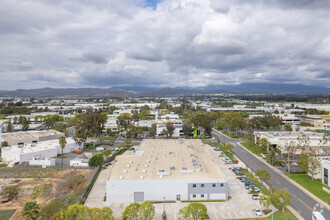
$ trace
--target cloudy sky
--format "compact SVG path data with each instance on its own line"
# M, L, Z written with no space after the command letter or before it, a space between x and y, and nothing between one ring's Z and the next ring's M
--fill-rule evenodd
M213 84L236 84L249 82L297 83L330 87L330 0L161 0L38 0L0 0L0 89L13 90L19 88L64 87L91 87L136 86L164 87L187 86L197 87Z

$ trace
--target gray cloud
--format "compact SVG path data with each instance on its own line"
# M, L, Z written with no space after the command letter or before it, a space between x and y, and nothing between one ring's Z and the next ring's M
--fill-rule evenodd
M144 0L115 0L27 1L12 0L3 2L0 11L0 65L0 89L32 88L45 86L60 87L99 86L106 87L118 85L161 86L204 86L210 84L227 84L247 82L286 82L326 86L330 86L330 79L328 63L330 59L330 0L254 0L250 1L238 0L229 1L221 0L165 0L160 2L156 8L146 7Z

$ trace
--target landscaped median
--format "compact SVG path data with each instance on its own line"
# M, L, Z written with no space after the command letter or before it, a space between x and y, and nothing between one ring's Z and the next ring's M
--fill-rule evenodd
M261 220L259 219L268 220L295 220L297 219L296 216L295 216L287 209L286 208L284 213L283 213L279 211L277 211L272 215L274 216L270 215L267 217L260 218L256 218L240 219L241 220Z
M260 155L266 152L266 149L265 148L255 144L251 145L247 142L241 142L240 144L250 151L251 152L256 155L260 157L263 155Z
M329 206L330 204L330 195L322 189L324 187L330 190L330 187L328 187L321 183L321 181L317 179L311 180L313 179L306 174L288 174L289 177L297 183L316 196L320 199L327 203Z
M233 154L231 149L233 148L232 145L223 143L208 142L204 142L204 143L212 146L213 145L214 145L218 148L228 157L229 157L230 160L235 163L236 159L235 160L234 154Z

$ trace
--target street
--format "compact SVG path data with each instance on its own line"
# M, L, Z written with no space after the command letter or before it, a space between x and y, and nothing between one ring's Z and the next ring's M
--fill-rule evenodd
M265 164L258 159L254 155L250 154L247 150L237 144L241 141L228 138L217 131L212 131L212 135L217 138L220 138L221 141L231 144L234 146L233 150L236 156L244 163L248 165L251 170L255 171L261 169L265 169L269 172L272 177L270 181L266 181L267 184L271 183L275 186L276 190L281 189L286 189L292 196L291 204L292 208L296 210L303 218L308 220L311 219L313 210L320 211L325 219L330 219L330 212L326 207L322 208L320 204L308 195L306 195L303 191L270 168Z

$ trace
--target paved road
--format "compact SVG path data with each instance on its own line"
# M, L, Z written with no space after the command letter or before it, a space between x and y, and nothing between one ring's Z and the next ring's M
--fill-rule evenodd
M237 144L239 141L227 138L219 132L213 131L212 134L214 137L219 138L223 142L229 143L235 146L233 150L236 156L244 163L248 165L251 170L255 171L259 169L264 169L268 170L272 177L272 179L266 182L274 185L276 189L287 189L292 196L291 206L300 214L303 218L308 220L311 219L311 215L314 207L315 207L317 211L321 211L325 219L330 219L330 213L328 209L324 207L323 212L320 208L320 204L302 191L296 186L287 180L265 164L259 160L253 155L252 155L245 149L241 147Z

